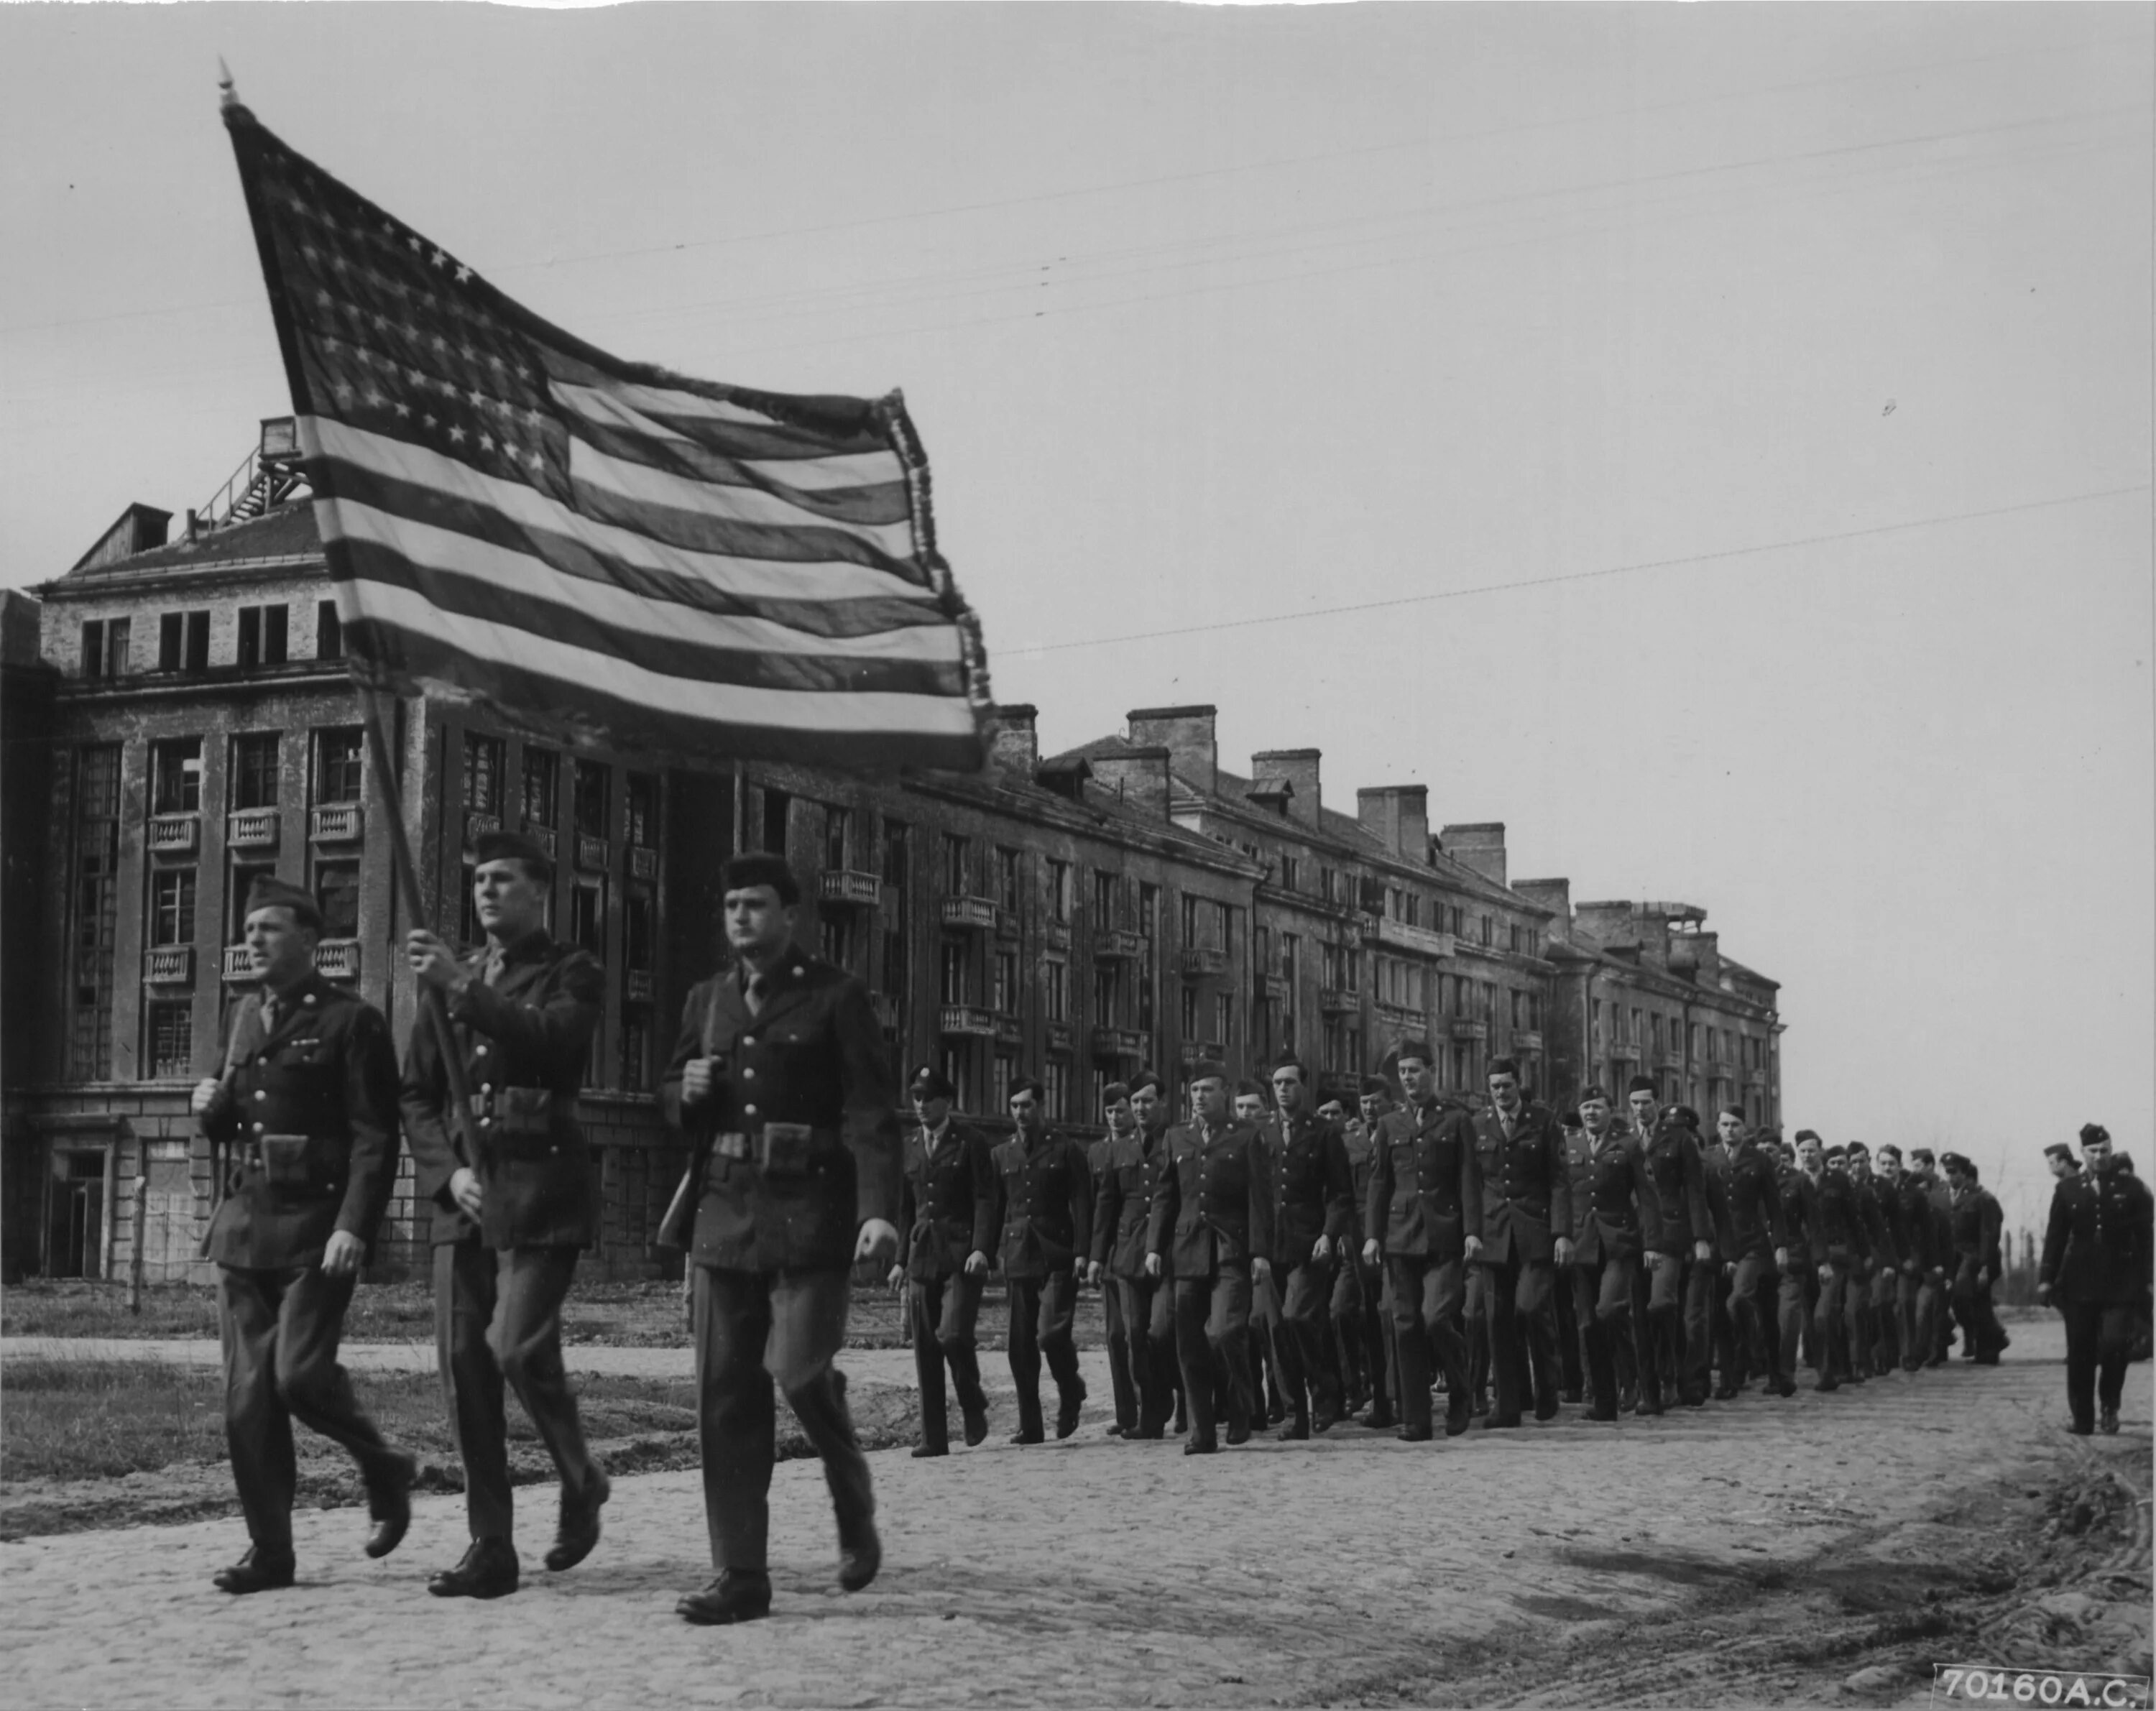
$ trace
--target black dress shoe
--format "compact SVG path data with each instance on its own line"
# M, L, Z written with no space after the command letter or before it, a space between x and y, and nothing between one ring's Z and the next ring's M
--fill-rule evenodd
M411 1518L408 1472L406 1482L371 1493L369 1507L372 1525L363 1548L366 1556L378 1559L392 1553L406 1536Z
M2100 1431L2107 1435L2116 1435L2120 1430L2119 1410L2115 1406L2105 1406L2101 1409L2098 1424Z
M911 1452L912 1459L921 1459L947 1456L949 1452L948 1445L934 1445L925 1444L916 1446Z
M1585 1387L1582 1385L1569 1385L1563 1387L1561 1394L1563 1402L1577 1405L1582 1402L1585 1393Z
M594 1468L592 1484L573 1501L563 1492L556 1541L542 1559L548 1571L562 1572L583 1560L598 1544L602 1534L600 1510L610 1496L610 1483L604 1473Z
M1738 1387L1728 1385L1723 1385L1716 1388L1712 1393L1713 1400L1720 1402L1732 1400L1739 1394Z
M1225 1430L1224 1439L1229 1446L1237 1446L1247 1442L1252 1435L1252 1426L1247 1422L1238 1425L1231 1421Z
M701 1592L685 1595L677 1601L677 1613L691 1623L701 1625L726 1625L763 1618L769 1615L772 1591L767 1573L728 1570L721 1571Z
M1449 1438L1462 1435L1469 1430L1472 1421L1471 1411L1463 1402L1459 1405L1448 1405L1445 1420L1445 1436Z
M481 1539L474 1540L465 1556L454 1568L438 1573L429 1580L427 1591L434 1596L491 1599L515 1593L519 1585L519 1562L513 1545L505 1539Z
M1643 1393L1640 1400L1639 1412L1649 1416L1661 1416L1665 1411L1665 1405L1658 1390L1650 1390Z
M1009 1442L1014 1445L1039 1445L1045 1441L1044 1433L1037 1430L1029 1431L1023 1430L1009 1437Z
M1822 1377L1814 1386L1815 1390L1820 1393L1833 1393L1840 1388L1840 1380Z
M1312 1436L1312 1426L1306 1419L1296 1418L1282 1426L1276 1434L1276 1440L1283 1441L1307 1441Z
M1184 1444L1182 1452L1186 1455L1207 1455L1218 1453L1219 1446L1215 1440L1193 1437Z
M1502 1430L1519 1428L1522 1423L1519 1414L1502 1415L1493 1412L1484 1417L1483 1430Z
M1537 1421L1546 1421L1557 1416L1560 1410L1558 1398L1554 1395L1537 1398L1534 1408L1534 1416Z
M880 1540L871 1521L864 1518L848 1529L851 1537L841 1537L838 1580L842 1590L850 1592L863 1590L875 1580L881 1564Z
M1773 1383L1773 1388L1776 1395L1784 1398L1793 1396L1796 1392L1797 1386L1793 1380L1784 1375L1777 1375Z
M228 1594L244 1595L290 1587L295 1583L295 1560L290 1549L274 1550L253 1544L239 1562L215 1573L213 1585Z
M1359 1423L1373 1430L1386 1430L1396 1426L1399 1423L1397 1416L1389 1410L1373 1409L1371 1413L1362 1418Z
M977 1446L985 1441L988 1430L986 1410L963 1410L964 1443L969 1447Z
M1125 1437L1130 1435L1135 1430L1121 1423L1111 1423L1105 1429L1104 1436L1111 1438Z
M1434 1427L1403 1425L1396 1430L1395 1436L1399 1441L1411 1442L1430 1441L1435 1437Z
M1055 1436L1060 1440L1068 1438L1075 1431L1080 1421L1081 1410L1088 1393L1082 1383L1074 1392L1060 1396Z

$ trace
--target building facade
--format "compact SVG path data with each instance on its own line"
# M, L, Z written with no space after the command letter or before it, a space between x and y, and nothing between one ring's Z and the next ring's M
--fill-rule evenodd
M992 763L983 773L862 777L714 758L694 769L538 742L463 705L416 698L382 704L427 921L470 945L471 841L495 827L530 830L555 853L550 928L600 959L607 992L582 1107L600 1159L602 1275L657 1275L680 1264L651 1240L685 1159L655 1103L687 989L721 961L720 864L738 848L783 852L803 880L801 938L868 983L896 1060L942 1067L969 1115L994 1122L1017 1075L1043 1082L1052 1121L1092 1130L1107 1081L1217 1057L1242 1076L1294 1051L1342 1093L1411 1038L1435 1046L1441 1086L1473 1098L1494 1056L1513 1055L1546 1097L1645 1067L1695 1106L1731 1101L1779 1120L1777 988L1721 954L1701 911L1670 904L1570 904L1565 881L1507 883L1502 825L1431 825L1422 785L1362 789L1353 816L1326 808L1317 750L1264 751L1240 774L1220 766L1211 706L1137 709L1116 734L1044 758L1031 706L1001 707ZM192 1085L220 1071L234 1008L248 985L240 919L248 885L264 871L314 892L327 920L319 966L385 1010L402 1049L418 1007L400 940L411 922L393 884L388 798L373 769L305 485L274 422L221 514L170 536L169 514L132 506L72 570L6 608L6 1042L0 1056L7 1275L203 1277L197 1251L218 1192L213 1163L186 1110ZM429 1208L413 1200L408 1159L373 1261L377 1276L408 1274L424 1259Z

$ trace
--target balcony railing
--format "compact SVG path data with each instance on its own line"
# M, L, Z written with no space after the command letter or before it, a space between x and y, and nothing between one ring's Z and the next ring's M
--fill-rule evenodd
M222 952L221 978L225 982L252 981L257 978L247 945L227 945Z
M605 838L580 834L576 838L576 861L580 869L594 871L603 871L608 867L610 852L608 842Z
M1180 1052L1181 1061L1187 1064L1209 1060L1218 1061L1225 1059L1225 1049L1220 1041L1187 1040L1182 1043Z
M993 1038L996 1032L996 1019L993 1012L983 1007L959 1005L946 1005L939 1008L939 1032L945 1036Z
M1096 1058L1118 1060L1141 1059L1147 1054L1147 1036L1138 1030L1108 1026L1096 1026L1092 1030L1091 1040Z
M156 947L147 952L146 979L150 983L162 984L191 984L193 979L194 948L187 945Z
M1067 1053L1071 1048L1073 1037L1071 1023L1065 1021L1048 1021L1045 1025L1045 1034L1047 1048L1051 1051Z
M280 815L275 808L235 810L227 815L227 846L235 849L275 849L280 840Z
M1349 1014L1360 1010L1360 995L1339 987L1326 986L1319 989L1318 997L1320 1010L1327 1015Z
M1226 948L1209 946L1188 946L1181 952L1181 970L1187 979L1216 978L1229 974L1231 965L1231 954Z
M1619 1040L1609 1045L1608 1055L1612 1060L1635 1061L1642 1056L1641 1048L1635 1041Z
M1450 1036L1455 1040L1481 1040L1486 1039L1488 1030L1486 1023L1482 1020L1455 1016L1449 1024Z
M1515 1028L1510 1035L1510 1048L1516 1052L1541 1052L1543 1048L1543 1035L1539 1030Z
M1050 921L1045 924L1043 934L1047 947L1051 949L1068 951L1071 940L1070 927L1068 922Z
M480 837L497 833L502 829L499 814L468 809L464 815L464 840L467 849L475 845Z
M360 804L351 803L316 805L310 811L310 838L319 842L359 841L363 838L364 813Z
M1450 933L1412 925L1389 916L1378 917L1377 943L1383 946L1430 958L1450 958L1455 954L1455 939Z
M1292 997L1291 984L1285 975L1276 974L1267 974L1263 978L1264 994L1270 1000L1284 1003Z
M654 976L649 970L631 969L625 972L625 999L630 1002L650 1002L654 995Z
M995 1020L994 1036L999 1044L1015 1046L1022 1043L1023 1033L1021 1020L1017 1015L1004 1013L997 1013Z
M1654 1064L1658 1070L1681 1072L1686 1069L1686 1062L1684 1054L1681 1051L1662 1050L1654 1053Z
M1096 960L1135 961L1143 955L1145 940L1135 931L1108 928L1096 931L1092 940Z
M157 814L149 821L148 845L152 853L191 853L198 848L198 823L196 814Z
M629 850L630 875L633 879L648 881L656 879L659 862L657 850L640 845L632 845Z
M362 944L357 939L332 939L318 942L315 961L316 970L326 979L341 981L357 981L360 977L362 964Z
M880 901L880 881L876 874L843 870L827 870L821 875L819 882L820 896L824 901L853 907L875 907Z
M973 897L947 897L941 900L940 909L942 924L946 927L970 931L993 931L997 922L998 910L995 902L988 898Z
M1377 1015L1380 1022L1388 1028L1410 1035L1419 1036L1426 1027L1426 1014L1422 1010L1379 999L1376 1005Z
M1745 1084L1751 1087L1765 1087L1768 1080L1767 1071L1763 1068L1753 1068L1744 1071L1743 1079Z

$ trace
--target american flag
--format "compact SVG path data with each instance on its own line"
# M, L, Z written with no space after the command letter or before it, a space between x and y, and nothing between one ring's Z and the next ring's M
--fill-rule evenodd
M229 97L225 110L270 300L347 647L361 675L381 688L476 701L545 731L688 755L761 758L860 768L906 764L972 770L983 764L989 696L979 629L934 544L927 461L900 397L792 396L700 381L616 359L553 326L488 285L471 268L292 151Z

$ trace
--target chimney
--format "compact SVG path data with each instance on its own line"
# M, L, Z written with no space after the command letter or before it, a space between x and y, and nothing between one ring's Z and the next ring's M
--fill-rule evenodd
M1037 707L1030 704L1008 704L997 706L990 759L998 768L1029 783L1033 779L1038 763L1036 723Z
M1429 864L1429 824L1426 786L1410 785L1362 789L1358 791L1358 813L1361 825L1399 858L1421 866Z
M1251 756L1251 774L1255 784L1285 784L1289 789L1286 811L1290 819L1315 829L1320 825L1322 803L1321 784L1321 751L1314 748L1260 752Z
M1187 778L1209 796L1217 788L1216 707L1212 705L1190 705L1132 710L1127 715L1127 741L1137 748L1164 747L1169 753L1172 771Z
M1091 758L1094 783L1118 794L1126 804L1142 813L1163 820L1168 819L1171 755L1168 748L1156 745L1131 748Z
M1439 836L1440 847L1445 855L1502 886L1507 883L1504 823L1494 822L1446 825Z
M1533 903L1553 912L1553 917L1546 930L1550 938L1562 940L1569 938L1571 919L1568 878L1520 880L1512 888Z
M1603 944L1631 944L1637 939L1632 903L1624 901L1602 901L1579 902L1573 914L1573 930Z

